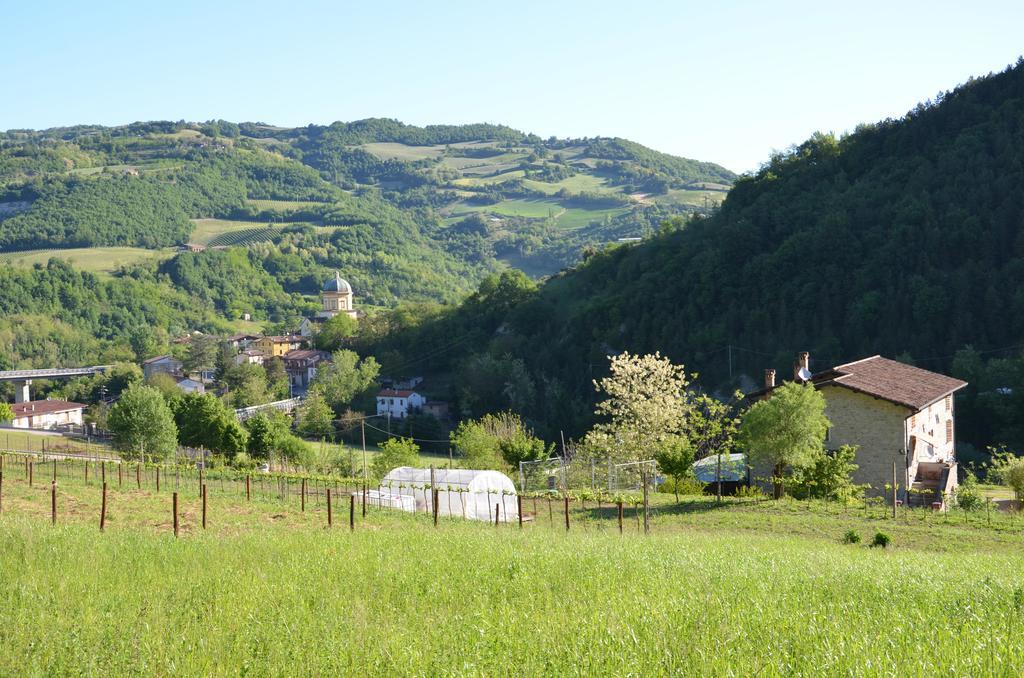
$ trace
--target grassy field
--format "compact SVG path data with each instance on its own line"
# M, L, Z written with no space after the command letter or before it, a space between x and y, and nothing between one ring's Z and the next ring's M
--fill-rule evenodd
M0 446L4 450L33 451L42 451L47 449L53 451L67 450L104 456L111 456L109 446L88 441L62 437L63 436L40 434L18 429L5 428L0 430Z
M429 158L436 158L441 156L444 152L445 145L417 146L412 146L400 143L383 142L363 144L360 148L382 160L395 159L408 162Z
M59 524L49 525L49 484L28 488L9 463L0 535L0 675L137 672L160 675L396 673L400 674L747 675L1020 675L1024 668L1024 564L1021 532L933 520L927 528L810 507L730 500L717 509L709 499L689 500L676 512L662 496L650 537L585 520L577 511L568 534L559 520L498 526L447 519L435 530L428 517L372 510L349 532L346 500L336 507L334 529L327 529L324 504L269 500L258 492L251 503L229 492L211 494L209 528L202 530L200 505L194 488L181 488L182 538L174 539L170 527L170 493L146 488L111 491L106 533L98 532L99 486L61 480L58 487ZM887 550L839 543L837 536L850 526L890 531L894 545Z
M96 273L109 273L121 267L148 260L160 260L172 257L175 253L175 249L169 248L154 250L130 247L93 247L89 248L50 249L0 253L0 263L19 266L31 266L37 263L44 264L51 258L57 258L68 262L77 268Z

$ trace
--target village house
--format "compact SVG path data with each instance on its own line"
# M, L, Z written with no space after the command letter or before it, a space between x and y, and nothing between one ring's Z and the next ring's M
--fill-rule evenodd
M236 365L248 364L263 365L265 358L263 351L253 348L247 348L242 350L234 356L234 361Z
M264 336L252 342L250 347L260 351L264 354L265 358L282 357L290 351L301 348L304 342L304 338L298 335L280 335L278 336Z
M143 361L142 366L144 377L148 379L157 374L166 374L177 377L183 376L183 365L181 361L169 355L160 355Z
M283 358L291 387L296 392L302 393L306 391L316 375L318 366L322 363L331 360L331 354L327 352L313 349L298 349L285 354Z
M886 484L892 484L894 463L900 500L916 503L943 502L957 487L957 466L955 442L955 412L954 393L967 385L964 381L878 356L843 364L815 373L810 372L810 355L805 352L799 354L794 369L794 381L811 384L825 396L825 413L832 424L826 440L826 448L833 451L843 445L857 446L853 483L870 485L869 495L884 495ZM753 398L769 397L775 386L775 370L766 370L764 389L749 395ZM763 469L754 469L755 475L766 476ZM916 491L907 495L907 487Z
M225 342L234 348L240 350L247 349L252 343L260 338L260 335L245 333L236 333L225 338Z
M71 425L81 426L83 422L83 412L87 406L83 404L61 400L39 400L12 404L11 406L14 413L12 424L13 428L30 429L51 429Z
M377 415L389 415L395 418L404 418L411 414L418 414L426 402L425 398L417 392L409 390L383 389L377 394Z

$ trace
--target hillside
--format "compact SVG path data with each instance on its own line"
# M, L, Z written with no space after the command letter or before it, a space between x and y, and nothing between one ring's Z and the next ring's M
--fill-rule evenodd
M1024 411L1021 360L1005 362L996 377L985 371L986 359L1019 357L1024 337L1024 136L1024 64L1000 74L972 81L898 119L864 126L842 139L819 134L790 151L772 158L757 174L739 180L716 215L664 227L662 234L638 246L609 249L535 290L525 281L508 280L503 292L490 288L457 312L438 316L435 325L417 329L415 349L394 335L369 343L404 359L434 350L444 356L434 362L470 375L480 353L503 363L510 383L527 384L536 397L524 399L525 411L552 431L579 432L588 421L591 405L590 380L604 369L609 353L625 350L664 353L702 374L705 388L725 388L758 381L763 367L774 367L787 376L796 350L809 350L816 369L880 352L933 369L958 373L977 382L961 401L961 435L978 445L999 442L1024 444L1017 422ZM978 375L986 375L988 389L1001 388L998 404L980 405ZM449 337L472 336L473 341L448 351ZM495 401L479 407L510 405L500 391ZM981 353L961 352L967 345Z
M0 135L0 251L101 246L156 248L193 242L227 245L278 242L281 226L307 223L327 229L340 250L380 250L385 243L336 232L334 227L395 225L409 245L394 261L427 258L452 275L425 296L443 301L457 298L468 289L459 286L502 260L541 276L578 261L584 248L647 233L666 215L706 211L718 204L736 176L718 165L670 156L622 139L542 139L499 125L478 125L414 127L385 119L283 129L260 124L148 122L113 128L82 126L39 131L16 130ZM378 280L361 261L334 261L325 266L353 265L362 288L377 297ZM373 303L409 296L411 289L390 284Z

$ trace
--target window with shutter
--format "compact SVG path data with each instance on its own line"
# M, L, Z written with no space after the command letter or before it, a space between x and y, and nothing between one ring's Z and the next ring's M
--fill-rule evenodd
M953 439L953 420L947 420L946 425L946 443L951 443Z
M951 410L952 402L952 396L948 394L945 398L945 408L947 412Z

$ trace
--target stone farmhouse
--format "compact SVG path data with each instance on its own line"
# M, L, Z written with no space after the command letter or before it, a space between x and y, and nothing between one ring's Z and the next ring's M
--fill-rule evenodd
M809 372L810 355L805 352L799 354L794 369L794 381L811 384L823 394L827 402L825 413L832 423L826 442L827 449L834 450L843 445L858 446L855 462L859 467L853 478L854 483L871 485L869 494L880 495L893 480L893 467L895 463L900 500L918 503L941 503L957 486L954 393L967 385L964 381L881 357L875 356L840 365L815 373ZM768 397L775 386L775 370L766 370L764 389L749 395L754 399ZM908 495L907 486L917 491Z

